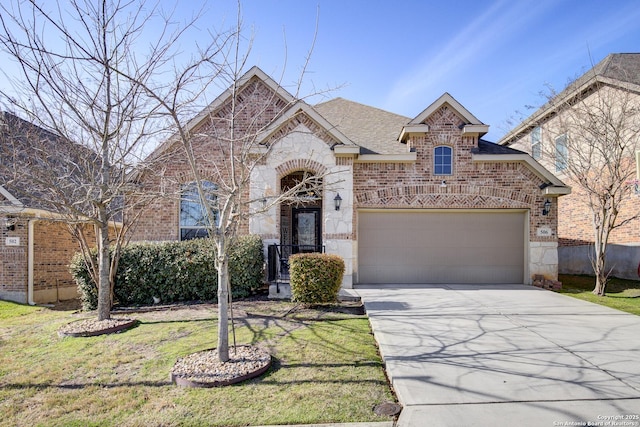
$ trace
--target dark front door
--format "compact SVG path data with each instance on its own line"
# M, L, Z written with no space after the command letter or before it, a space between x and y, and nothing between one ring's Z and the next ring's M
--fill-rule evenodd
M294 208L292 212L293 227L293 252L322 252L321 231L321 208Z

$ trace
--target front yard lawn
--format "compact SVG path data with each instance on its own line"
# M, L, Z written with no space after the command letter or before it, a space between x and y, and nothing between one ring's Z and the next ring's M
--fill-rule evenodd
M611 278L605 289L606 296L600 297L595 295L591 292L595 286L595 278L591 276L565 275L560 275L559 278L563 285L562 293L584 300L603 305L633 314L640 315L640 281Z
M319 310L296 310L294 303L259 301L234 303L237 342L258 345L269 349L274 358L272 368L265 376L229 387L205 389L178 388L169 381L169 372L179 357L216 346L216 310L212 305L187 305L165 310L125 315L139 319L140 325L123 333L86 338L60 338L57 332L61 325L88 315L37 307L31 307L0 301L0 426L179 426L232 426L342 422L391 421L373 413L373 406L394 399L385 377L380 357L366 316Z

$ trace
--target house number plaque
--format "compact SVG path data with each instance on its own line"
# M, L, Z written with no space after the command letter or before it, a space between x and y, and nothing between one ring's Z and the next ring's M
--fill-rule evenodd
M536 233L538 237L552 237L553 235L552 231L550 227L540 227L538 228L537 229L537 233Z
M20 244L20 237L6 237L5 240L5 245L8 246L19 246Z

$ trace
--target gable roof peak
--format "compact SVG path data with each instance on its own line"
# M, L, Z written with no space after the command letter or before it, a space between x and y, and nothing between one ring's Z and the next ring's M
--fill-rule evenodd
M443 94L417 116L402 128L397 140L403 143L407 141L410 135L414 133L422 133L429 132L429 127L425 122L429 117L445 105L449 106L457 112L461 116L465 123L461 128L463 136L481 136L487 133L489 126L480 121L452 96L448 92L444 92Z
M409 124L421 124L430 116L444 105L447 104L459 113L467 123L465 124L478 125L485 125L470 112L451 95L447 92L444 92L443 94L412 120L411 120Z

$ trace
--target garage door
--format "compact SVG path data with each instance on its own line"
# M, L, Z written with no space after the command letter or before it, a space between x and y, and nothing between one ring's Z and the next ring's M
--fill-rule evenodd
M490 211L474 212L440 211L358 211L358 283L523 283L524 271L524 259L525 213L518 211Z

